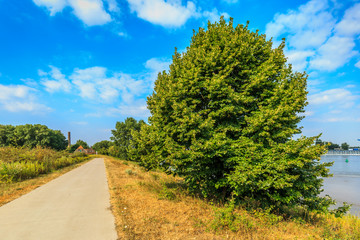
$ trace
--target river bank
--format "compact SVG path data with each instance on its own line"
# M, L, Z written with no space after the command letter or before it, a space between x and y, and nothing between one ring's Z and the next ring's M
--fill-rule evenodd
M347 202L348 204L352 204L352 209L351 207L350 213L357 216L360 216L360 193L359 189L360 183L360 156L356 155L350 155L352 156L344 155L324 155L321 159L322 162L335 162L331 168L330 166L330 171L333 175L333 177L324 179L324 187L323 185L324 192L320 195L328 195L337 201L337 206L341 206L343 202Z

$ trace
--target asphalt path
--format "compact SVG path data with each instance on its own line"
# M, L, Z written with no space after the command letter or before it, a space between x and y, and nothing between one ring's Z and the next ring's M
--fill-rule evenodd
M110 209L110 200L104 162L103 158L97 158L71 171L21 197L1 207L0 208L0 239L9 240L95 240L117 240L114 219Z

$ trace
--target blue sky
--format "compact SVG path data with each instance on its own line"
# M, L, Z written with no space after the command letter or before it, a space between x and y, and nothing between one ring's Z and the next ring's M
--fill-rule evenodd
M360 1L350 0L275 1L227 0L212 1L196 0L62 0L0 0L0 124L44 124L53 129L59 129L65 134L71 130L73 142L81 138L90 144L109 139L117 121L123 121L127 116L146 120L149 115L146 105L146 96L152 93L153 84L159 71L168 69L175 46L182 52L189 45L193 31L206 26L207 21L218 21L220 16L233 17L235 24L245 24L249 19L251 30L257 29L278 44L282 37L286 38L286 55L295 70L308 72L308 104L306 108L306 117L301 123L305 137L323 133L322 139L338 143L347 142L352 145L359 144L356 140L360 137L360 52Z

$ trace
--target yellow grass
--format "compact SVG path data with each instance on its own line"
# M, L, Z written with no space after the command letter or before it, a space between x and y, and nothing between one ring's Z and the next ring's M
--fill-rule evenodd
M105 157L111 198L112 210L116 220L116 225L119 239L255 239L341 239L360 239L360 219L354 217L336 218L332 216L318 216L312 224L297 220L284 220L280 217L260 211L248 211L237 207L233 212L237 218L232 225L221 221L227 218L226 212L228 208L207 202L198 198L189 196L181 187L181 179L172 177L160 172L144 172L142 168L131 162L117 160L109 157Z

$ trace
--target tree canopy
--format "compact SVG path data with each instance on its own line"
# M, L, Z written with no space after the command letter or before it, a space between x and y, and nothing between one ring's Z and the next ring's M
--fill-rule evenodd
M115 128L116 129L111 131L113 136L109 138L115 143L109 149L109 154L113 156L114 156L127 160L129 159L129 148L131 148L132 135L132 131L140 131L141 125L145 124L146 123L142 120L138 121L131 117L127 118L126 118L124 122L117 122Z
M92 146L94 150L96 150L98 153L103 154L107 154L105 155L109 154L109 149L113 144L113 142L106 140L104 140L96 143Z
M153 94L147 98L148 107L151 113L149 120L150 125L143 125L140 132L134 136L137 153L132 156L147 168L161 167L169 173L183 176L190 189L201 193L205 196L226 199L234 198L239 201L251 198L267 206L301 205L311 209L325 209L332 202L327 198L320 197L322 178L328 176L327 164L320 164L319 159L326 147L312 144L319 136L310 138L302 137L296 140L292 139L292 135L301 133L301 129L298 125L302 118L302 114L307 103L306 98L306 73L294 72L284 56L283 50L285 45L284 40L279 46L274 48L271 40L266 40L266 36L249 30L248 25L239 25L234 28L232 18L228 24L222 17L218 23L208 24L207 30L200 28L193 36L189 47L181 54L175 50L169 72L164 71L158 74Z
M58 130L53 130L44 125L36 124L35 125L29 124L24 125L13 126L9 125L0 125L0 146L16 146L32 148L39 146L52 148L58 150L62 150L66 149L67 145L67 141L64 135Z

